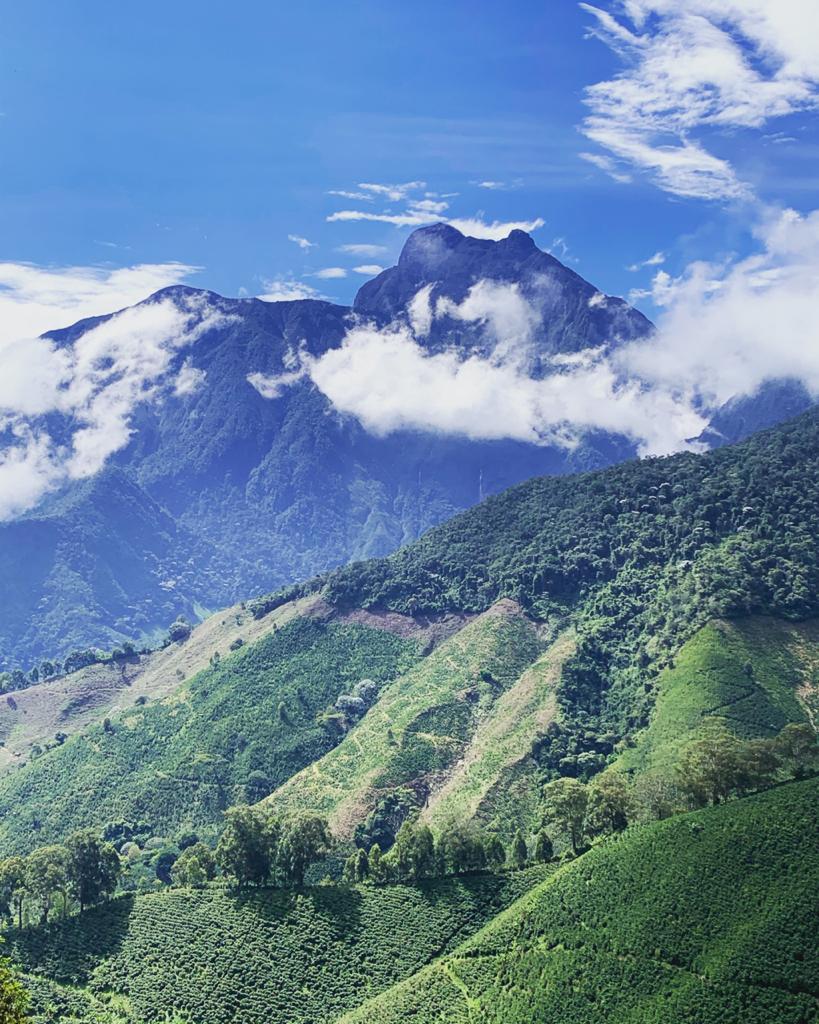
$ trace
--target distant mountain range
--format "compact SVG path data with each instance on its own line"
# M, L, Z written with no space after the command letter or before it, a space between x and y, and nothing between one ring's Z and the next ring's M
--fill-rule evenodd
M537 314L529 339L531 375L548 374L550 357L649 336L653 325L623 300L605 296L517 230L499 242L468 238L445 224L414 231L395 266L361 287L352 308L316 300L269 302L256 299L230 299L184 287L161 290L139 306L169 302L219 311L220 319L189 348L174 353L167 374L198 373L201 385L135 406L130 441L97 474L50 495L33 510L0 526L0 668L23 667L86 645L108 647L124 639L157 635L179 614L192 617L347 562L387 554L488 495L533 476L599 468L635 456L634 444L624 437L589 433L574 450L508 440L486 441L407 430L376 438L351 417L341 416L309 379L292 373L294 353L313 358L340 346L350 325L367 320L382 326L404 316L422 289L429 303L459 304L477 281L515 284ZM811 399L795 385L782 384L783 392L725 407L704 438L713 445L733 441L805 407ZM486 353L488 340L480 324L441 314L430 322L422 343L433 353L456 345L462 353ZM98 318L49 335L57 346L71 345L106 318ZM265 393L247 379L287 379L288 385Z

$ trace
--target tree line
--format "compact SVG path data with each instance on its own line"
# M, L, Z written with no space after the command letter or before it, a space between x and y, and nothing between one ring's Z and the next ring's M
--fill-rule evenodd
M543 789L542 813L544 826L576 855L596 838L622 831L639 819L660 819L734 799L767 789L781 782L805 778L819 769L819 740L808 723L790 723L771 739L741 740L719 722L708 723L700 735L683 748L678 763L671 772L648 772L631 781L627 775L615 769L604 771L585 784L576 779L565 777L549 782Z
M52 910L57 907L64 917L73 903L81 912L88 906L110 897L115 891L121 870L120 858L112 844L104 842L92 828L73 832L63 844L40 847L26 857L12 856L0 862L0 918L21 928L27 918L46 923Z

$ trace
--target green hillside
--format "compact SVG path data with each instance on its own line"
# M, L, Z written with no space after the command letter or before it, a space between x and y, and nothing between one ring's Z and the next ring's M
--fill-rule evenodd
M171 837L181 829L214 829L227 806L244 800L257 801L299 769L315 761L338 741L334 727L321 722L321 713L361 679L367 678L382 686L408 669L418 657L418 643L378 629L299 618L222 658L161 701L138 706L79 733L0 781L0 850L16 853L63 838L72 828L121 820L147 823L149 834Z
M543 1021L578 1024L803 1024L819 1019L819 954L814 900L819 889L819 780L791 784L734 803L630 830L561 869L456 951L343 1019L345 1024L532 1024Z
M641 771L673 768L680 750L708 722L718 720L741 738L772 737L788 722L813 721L819 702L819 620L789 623L769 618L754 617L709 623L681 648L672 666L661 673L657 681L657 699L648 729L636 737L636 747L625 751L618 760L619 768Z
M342 888L321 886L299 894L267 889L238 899L219 890L171 892L116 900L56 926L9 934L8 951L27 971L37 972L25 980L34 994L35 1021L50 1024L70 1020L87 1024L145 1024L178 1014L178 1020L195 1024L323 1024L412 973L454 947L545 877L549 866L501 875L485 875L404 886Z
M473 620L412 669L383 689L376 704L333 750L295 776L271 797L271 802L285 810L308 808L327 814L335 832L346 837L372 807L378 797L402 787L412 787L422 803L454 763L462 757L480 721L538 655L540 647L535 628L513 603L506 601Z

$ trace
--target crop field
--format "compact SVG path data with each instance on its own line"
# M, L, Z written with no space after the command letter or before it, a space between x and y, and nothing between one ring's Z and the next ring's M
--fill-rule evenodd
M227 653L166 699L138 707L73 737L0 782L0 851L21 854L33 846L60 840L74 828L120 820L148 822L154 835L169 836L184 828L214 829L226 807L242 800L255 801L330 749L338 739L317 717L340 694L366 676L381 686L405 672L418 658L418 644L386 632L357 625L326 624L314 619L298 618L252 643Z
M314 1024L333 1021L337 1016L411 974L454 947L549 874L549 865L514 872L426 882L416 886L354 887L321 886L298 893L264 889L240 898L216 889L198 892L179 890L136 897L124 897L51 927L9 934L8 952L30 972L37 1019L50 1024L68 1019L97 1024L98 1019L146 1024L173 1014L194 1024Z
M464 752L478 724L504 692L510 689L525 669L536 659L541 649L534 627L511 602L505 602L467 624L420 663L383 690L377 703L335 749L295 777L270 798L277 806L288 809L305 807L327 814L335 831L346 836L374 805L376 795L414 781L431 786Z
M558 1020L563 1024L803 1024L819 1019L819 946L816 941L815 895L819 888L819 779L786 785L733 803L629 830L562 868L452 954L343 1019L345 1024L468 1024L529 1024L536 1020Z

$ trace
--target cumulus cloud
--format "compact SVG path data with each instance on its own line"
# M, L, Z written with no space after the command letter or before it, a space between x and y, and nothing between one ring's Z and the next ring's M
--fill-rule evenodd
M695 262L676 278L661 270L654 276L651 295L661 310L656 337L650 342L632 346L622 354L624 368L658 387L673 388L691 393L706 406L718 405L737 395L752 395L764 381L774 378L798 377L815 396L819 397L819 322L815 313L819 288L819 210L803 216L793 210L765 211L756 230L760 250L745 258L722 264Z
M819 7L796 0L692 0L622 0L622 20L587 2L579 5L595 19L591 31L622 56L627 66L615 77L588 87L585 99L590 111L581 128L587 137L600 145L603 153L582 155L622 181L633 168L644 172L663 189L676 195L708 199L748 198L750 190L727 160L716 155L694 133L763 127L770 120L817 106L819 79Z
M193 344L204 332L226 321L226 315L203 295L193 293L130 307L90 327L70 344L58 345L46 338L7 341L0 346L0 417L8 442L0 453L0 518L7 518L30 508L52 487L96 474L111 455L129 443L131 416L138 405L158 398L177 353ZM184 363L172 386L178 394L190 393L201 379L201 372ZM48 431L55 418L59 420L65 436L57 444Z
M288 234L288 240L296 244L300 248L305 251L317 246L317 243L311 242L305 237L293 234Z
M25 263L2 262L0 266L0 342L23 338L31 338L52 330L67 326L81 319L103 315L139 302L155 291L184 281L201 268L178 263L144 264L124 268L88 267L47 268Z
M200 390L204 385L206 378L206 371L193 365L189 357L183 364L175 380L173 389L174 393L177 397L185 396L193 394Z
M353 271L358 274L366 276L375 276L381 273L384 269L384 267L378 264L363 264L353 268Z
M463 233L472 237L493 240L500 240L507 237L513 230L519 230L530 233L544 226L545 222L543 218L538 217L531 220L513 221L498 221L486 222L481 216L470 218L451 218L446 222Z

